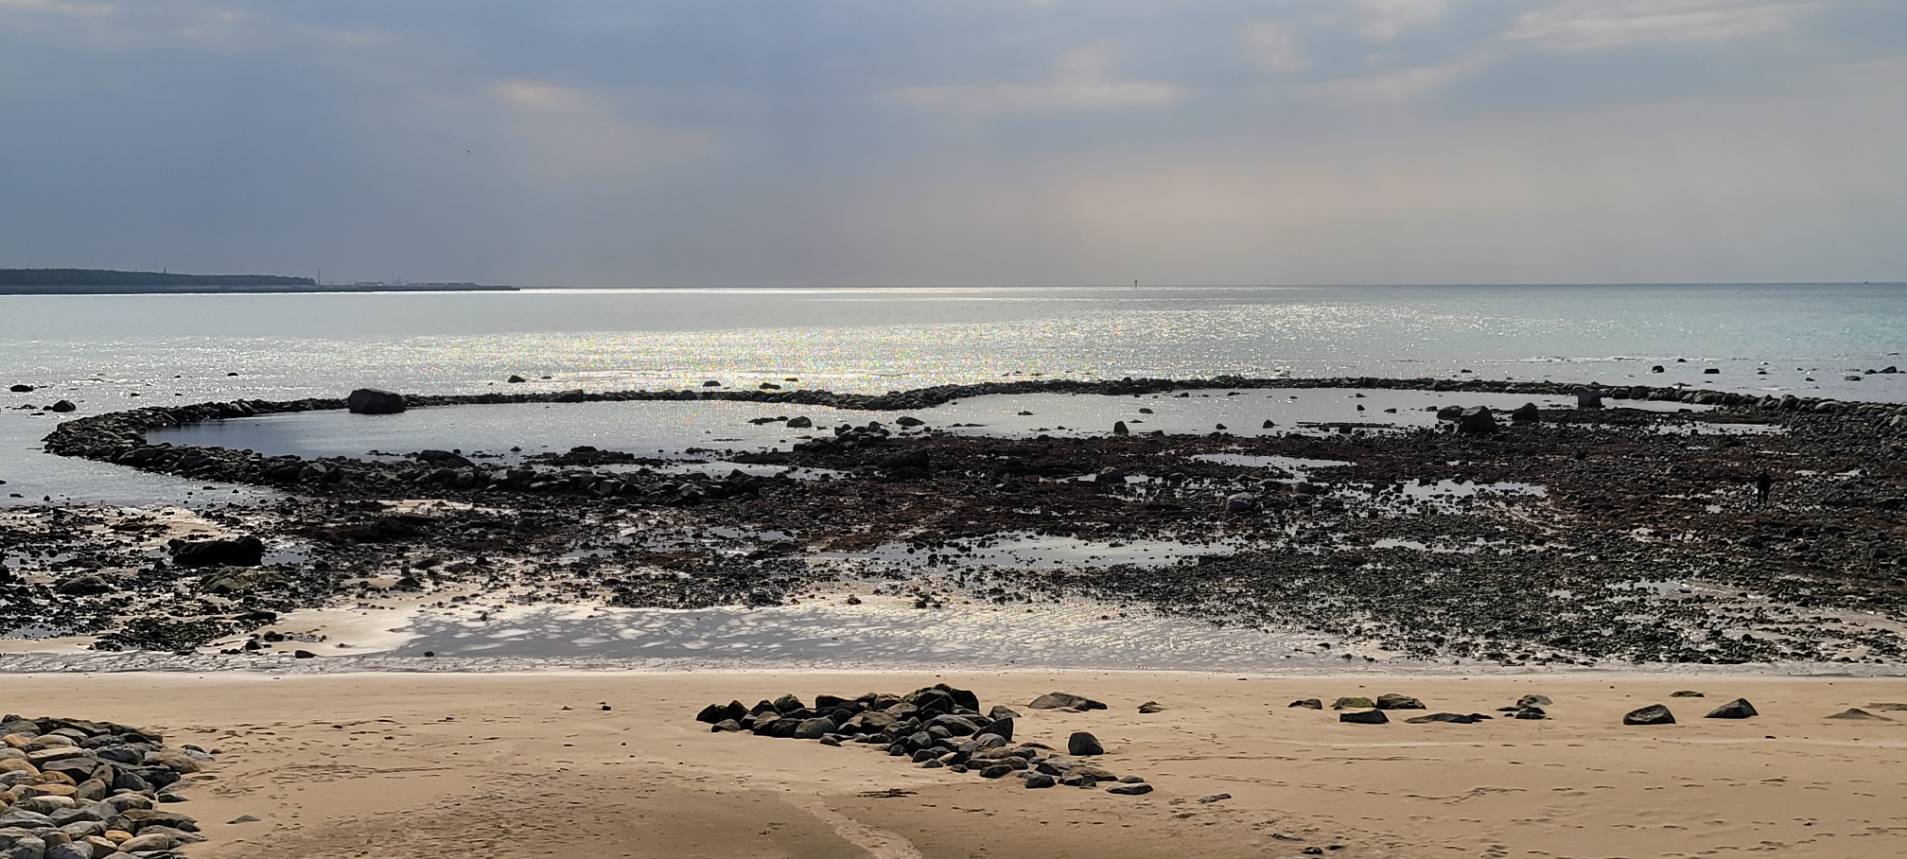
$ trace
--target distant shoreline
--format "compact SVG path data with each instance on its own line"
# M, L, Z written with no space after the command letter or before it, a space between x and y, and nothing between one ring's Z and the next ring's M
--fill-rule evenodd
M0 285L0 295L53 296L270 294L340 294L418 292L519 292L519 287L498 285L455 284L373 285L307 285L303 286L274 284L217 286L216 285L54 285L48 286Z
M155 294L254 294L512 291L514 287L484 285L466 281L443 281L403 282L363 281L350 284L323 284L315 277L257 274L206 275L185 273L75 268L0 268L0 295L132 295Z

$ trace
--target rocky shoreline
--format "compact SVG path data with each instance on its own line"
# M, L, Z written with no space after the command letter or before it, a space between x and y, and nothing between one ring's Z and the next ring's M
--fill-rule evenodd
M45 440L49 451L203 480L277 487L287 494L264 504L199 510L183 523L151 512L44 508L0 518L0 627L90 636L94 648L195 653L217 641L221 660L346 655L343 642L274 627L300 608L404 602L426 606L572 604L673 608L769 606L881 597L932 612L1078 602L1135 607L1241 630L1295 628L1337 643L1327 654L1379 664L1594 665L1633 663L1887 665L1907 657L1907 590L1902 587L1907 406L1702 391L1472 380L1219 378L1206 380L1032 381L932 388L874 396L807 391L685 391L402 397L402 406L651 400L730 401L921 413L962 398L1009 393L1120 394L1138 416L1200 391L1265 389L1424 390L1448 397L1443 429L1335 426L1334 431L1246 436L1227 432L978 437L900 423L817 428L789 449L731 451L722 458L764 471L686 475L653 468L632 452L584 449L514 465L476 462L452 450L381 459L272 457L248 451L146 443L146 432L193 422L348 407L345 400L247 401L132 410L66 421ZM1065 563L1037 569L988 554L1027 535L1109 550L1141 540L1193 556L1174 563ZM1575 397L1582 408L1471 409L1494 431L1462 432L1467 394ZM1682 413L1623 408L1636 399L1705 408ZM1706 430L1749 423L1777 430L1745 437ZM1768 504L1755 501L1754 481L1766 471L1775 490Z

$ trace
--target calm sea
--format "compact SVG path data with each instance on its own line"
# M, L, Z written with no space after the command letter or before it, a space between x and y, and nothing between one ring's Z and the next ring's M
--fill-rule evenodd
M0 387L23 382L43 389L0 398L0 503L55 500L143 503L233 497L229 491L41 454L37 443L56 419L16 407L70 398L87 414L148 404L248 397L336 396L365 385L415 392L481 392L515 372L533 380L524 388L613 388L698 385L708 378L743 387L797 376L802 387L874 391L1036 374L1084 378L1240 374L1455 376L1695 384L1737 390L1814 393L1907 402L1907 375L1842 377L1907 361L1907 285L1704 285L1259 288L1083 288L554 291L466 294L0 297Z

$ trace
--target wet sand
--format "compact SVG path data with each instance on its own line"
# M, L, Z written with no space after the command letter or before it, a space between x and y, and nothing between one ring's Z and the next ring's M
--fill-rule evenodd
M1907 854L1907 712L1882 713L1895 721L1826 720L1845 708L1907 699L1907 680L1644 675L1589 673L1462 678L1343 675L1241 679L1227 674L1034 672L1015 673L619 673L279 676L242 673L7 676L0 683L9 710L121 721L165 730L169 741L220 749L221 761L181 810L199 817L212 841L189 850L193 857L414 857L444 855L649 857L1297 856L1310 846L1333 856L1878 856ZM1069 731L1090 729L1107 745L1106 767L1145 776L1158 790L1137 798L1062 787L1043 791L913 766L869 748L710 733L692 717L704 703L823 693L903 692L939 681L975 690L985 706L1003 702L1022 711L1018 738L1062 745ZM1433 711L1488 712L1529 692L1551 696L1550 721L1495 720L1476 725L1341 725L1333 712L1286 708L1291 699L1395 692L1420 697ZM1104 700L1111 709L1079 714L1024 708L1035 695L1059 689ZM1682 724L1651 728L1621 726L1622 712L1651 703L1668 703ZM1745 695L1764 715L1740 722L1700 718L1709 708ZM1705 699L1669 698L1684 687L1705 691ZM1148 716L1135 709L1150 699L1168 709ZM261 822L225 824L243 814Z

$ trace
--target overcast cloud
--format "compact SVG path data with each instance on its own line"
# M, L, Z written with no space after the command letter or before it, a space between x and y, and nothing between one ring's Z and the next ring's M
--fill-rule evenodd
M1907 4L1894 0L1440 0L846 2L353 0L0 0L0 266L73 265L309 274L322 266L326 279L467 279L535 285L629 285L1524 282L1907 279Z

